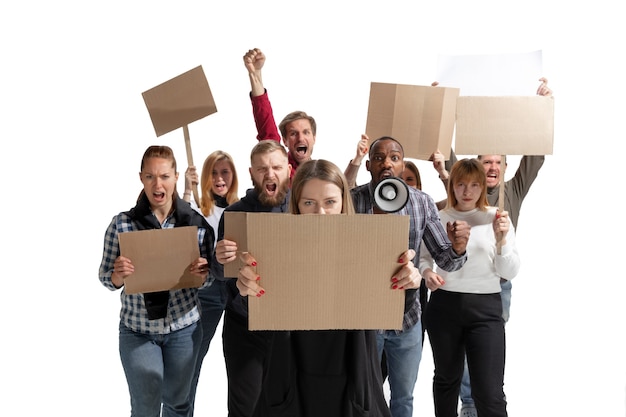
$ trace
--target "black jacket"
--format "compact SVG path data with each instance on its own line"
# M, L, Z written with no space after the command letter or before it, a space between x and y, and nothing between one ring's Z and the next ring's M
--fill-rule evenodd
M174 209L173 214L175 227L188 226L195 226L206 229L203 245L205 246L209 263L212 261L214 241L214 231L205 218L192 209L188 203L178 197L173 201ZM139 230L160 229L161 226L151 210L149 201L143 190L135 207L125 213L136 223ZM144 293L144 299L145 305L148 312L148 316L150 320L163 318L167 316L167 309L169 301L169 291L158 291L160 292Z

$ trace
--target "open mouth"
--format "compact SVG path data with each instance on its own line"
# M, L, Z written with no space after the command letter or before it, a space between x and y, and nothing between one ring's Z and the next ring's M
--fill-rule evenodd
M296 153L300 156L305 156L308 150L308 146L297 146L296 149Z
M277 189L277 185L274 183L266 183L265 186L266 193L269 195L273 195L276 191Z

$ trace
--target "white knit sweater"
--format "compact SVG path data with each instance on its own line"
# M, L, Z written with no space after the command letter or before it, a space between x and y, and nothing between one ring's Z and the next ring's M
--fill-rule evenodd
M500 277L509 280L515 277L519 271L520 263L519 255L515 245L515 233L512 223L506 237L506 244L502 246L500 255L496 255L496 243L493 225L497 208L489 206L485 212L478 209L462 212L449 207L439 212L443 226L456 220L467 221L471 228L467 249L468 259L462 268L453 272L437 269L431 256L424 244L421 244L419 270L423 273L428 267L439 274L446 283L439 288L449 291L482 294L501 292Z

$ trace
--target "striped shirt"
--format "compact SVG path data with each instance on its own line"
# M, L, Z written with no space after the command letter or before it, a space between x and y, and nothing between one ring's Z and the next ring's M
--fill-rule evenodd
M408 186L409 192L409 198L405 207L393 214L410 216L409 249L415 249L416 255L413 259L414 266L418 267L420 255L420 245L422 241L436 260L438 266L447 271L454 271L460 269L466 261L466 254L458 255L453 249L446 232L440 221L439 213L432 198L428 194ZM351 189L351 192L356 212L363 214L373 214L374 204L374 187L371 182ZM405 332L420 321L420 304L416 289L405 290L405 310L402 329Z
M144 302L143 294L127 294L122 287L121 296L121 306L120 319L125 326L136 332L153 335L160 334L165 334L182 329L198 321L200 317L197 307L196 299L197 289L193 288L170 291L169 303L166 317L161 319L149 320ZM121 233L139 230L137 226L126 213L120 213L113 218L105 233L104 242L103 256L99 271L99 278L103 285L113 291L118 289L113 284L111 280L115 260L120 254L118 234ZM210 260L203 243L207 229L198 227L198 240L200 251L200 256ZM164 229L174 227L175 218L171 215L160 225ZM203 286L211 285L212 280L210 276Z

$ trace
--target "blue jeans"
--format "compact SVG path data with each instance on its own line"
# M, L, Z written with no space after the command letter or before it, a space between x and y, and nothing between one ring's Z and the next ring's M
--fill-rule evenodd
M474 406L474 401L471 394L471 387L469 373L467 364L467 360L465 360L464 367L460 390L460 397L463 406ZM512 284L510 280L501 280L501 290L502 308L503 312L502 314L505 324L508 321L510 314L511 296Z
M387 331L383 334L377 334L377 345L379 360L381 360L383 351L385 351L388 373L388 377L391 394L390 403L390 409L393 417L411 417L413 413L413 393L417 377L422 354L422 326L421 321L410 329L399 334L394 331Z
M191 412L189 416L193 416L197 385L199 380L200 373L203 360L209 349L210 344L225 308L227 296L225 281L215 280L209 287L203 288L198 291L198 300L201 318L200 321L202 332L202 337L194 372L190 393Z
M164 335L150 335L134 332L120 323L119 330L119 350L130 393L131 403L131 417L160 417L162 408L162 417L188 416L191 409L189 401L189 392L201 336L201 330L197 323L180 330Z

